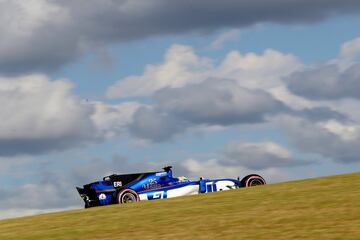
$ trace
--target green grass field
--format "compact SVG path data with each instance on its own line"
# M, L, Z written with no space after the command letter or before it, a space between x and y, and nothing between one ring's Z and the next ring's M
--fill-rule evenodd
M87 239L184 239L270 239L275 240L288 239L360 239L360 173L346 175L304 180L208 194L162 200L144 202L125 205L117 205L55 213L0 221L0 239Z

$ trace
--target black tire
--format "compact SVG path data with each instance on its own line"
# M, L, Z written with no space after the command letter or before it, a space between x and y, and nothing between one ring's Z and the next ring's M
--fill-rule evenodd
M251 187L259 185L265 185L266 183L266 182L260 175L254 174L250 174L252 175L248 175L241 180L241 186L244 187Z
M124 204L128 203L137 202L140 200L139 197L139 196L134 190L130 189L125 189L119 192L118 191L117 198L117 202L120 204Z

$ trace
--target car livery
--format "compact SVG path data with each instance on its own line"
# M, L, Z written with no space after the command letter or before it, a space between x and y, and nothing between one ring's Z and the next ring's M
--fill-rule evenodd
M127 174L120 175L116 174L104 177L103 180L84 185L83 188L76 187L78 192L85 203L85 208L114 204L119 204L149 200L163 199L168 198L220 191L266 184L265 180L261 176L254 174L249 175L240 180L239 178L235 179L226 178L222 179L200 179L196 181L191 181L184 177L173 177L171 166L166 166L163 171L155 172L151 172Z

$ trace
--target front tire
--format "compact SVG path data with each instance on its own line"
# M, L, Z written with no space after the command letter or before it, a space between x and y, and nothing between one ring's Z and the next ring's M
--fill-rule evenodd
M252 174L250 175L248 175L241 180L241 186L244 187L251 187L261 185L265 185L266 183L266 182L260 175Z
M139 200L139 195L133 190L129 189L125 189L121 191L117 194L117 202L120 204L130 203L134 202L138 202L140 199Z

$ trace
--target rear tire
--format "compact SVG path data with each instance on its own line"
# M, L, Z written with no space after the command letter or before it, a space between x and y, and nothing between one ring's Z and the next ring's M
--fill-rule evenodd
M241 180L241 186L244 187L251 187L261 185L265 185L266 183L266 182L260 175L252 174L245 177Z
M125 189L121 191L117 194L117 202L120 204L130 203L134 202L138 202L140 200L139 197L139 196L134 190L130 189Z

